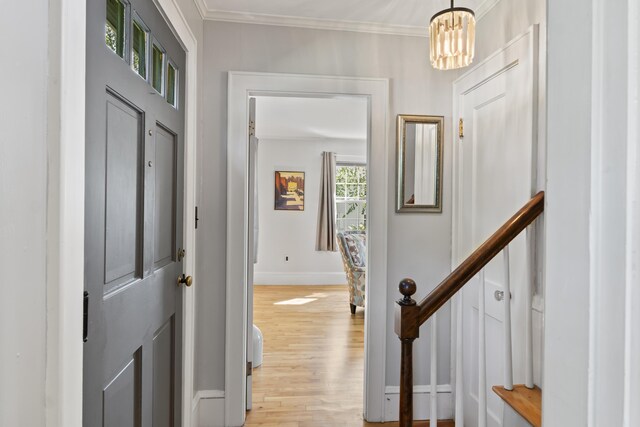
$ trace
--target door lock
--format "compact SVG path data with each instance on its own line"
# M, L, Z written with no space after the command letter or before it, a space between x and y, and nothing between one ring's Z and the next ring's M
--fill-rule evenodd
M191 276L187 276L184 274L180 275L182 276L178 276L177 281L177 285L179 288L181 284L185 284L188 287L192 286L193 280Z
M180 248L179 250L178 248L177 256L178 262L181 262L184 258L186 256L186 252L185 249Z

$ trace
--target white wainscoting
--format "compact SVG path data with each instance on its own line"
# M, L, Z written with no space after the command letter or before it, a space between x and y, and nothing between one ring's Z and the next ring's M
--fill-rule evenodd
M225 418L224 414L225 406L225 392L221 390L203 390L196 393L193 400L192 411L192 418L191 427L225 427Z
M413 402L414 411L413 420L425 420L429 419L430 413L430 405L431 387L428 385L418 385L414 387ZM454 419L454 405L453 390L451 384L437 385L437 411L439 419ZM399 421L399 400L400 388L397 386L387 386L385 389L385 422Z
M521 416L510 406L505 404L504 409L503 419L503 423L504 427L530 427L530 424Z

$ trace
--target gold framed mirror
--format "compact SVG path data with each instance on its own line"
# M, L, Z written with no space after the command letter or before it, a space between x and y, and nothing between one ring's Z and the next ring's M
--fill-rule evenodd
M444 116L406 115L397 115L397 199L396 212L421 212L442 213L443 131Z

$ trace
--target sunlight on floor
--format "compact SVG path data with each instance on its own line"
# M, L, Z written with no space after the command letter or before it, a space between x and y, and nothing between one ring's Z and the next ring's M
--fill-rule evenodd
M325 298L329 296L329 294L325 293L314 293L305 297L306 298Z
M317 300L317 298L295 298L293 299L287 300L274 303L274 305L303 305Z

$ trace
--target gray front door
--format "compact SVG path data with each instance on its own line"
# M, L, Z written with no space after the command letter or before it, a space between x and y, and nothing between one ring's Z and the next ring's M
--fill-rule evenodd
M86 339L84 352L83 427L159 427L180 425L182 314L182 292L175 281L182 272L183 197L184 97L185 53L151 0L87 0L86 156L85 249L85 290L88 295Z

